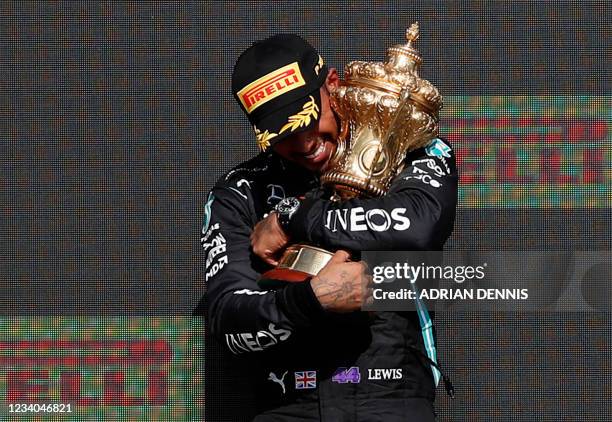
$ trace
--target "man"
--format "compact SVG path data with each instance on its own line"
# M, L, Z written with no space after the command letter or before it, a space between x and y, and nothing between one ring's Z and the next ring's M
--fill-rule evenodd
M457 177L453 152L441 139L408 155L405 170L395 179L388 194L382 198L354 199L341 203L330 202L319 186L318 176L326 167L334 151L340 125L330 106L329 95L339 84L336 69L329 69L313 47L296 35L276 35L253 45L238 58L232 77L232 92L251 123L262 153L237 167L221 178L208 196L201 240L206 253L207 328L225 343L229 352L249 359L259 411L256 421L322 420L327 421L434 421L433 401L439 373L435 366L435 347L429 315L410 312L361 313L368 278L364 263L349 261L349 251L372 250L440 250L452 231L457 197ZM275 291L261 290L256 282L262 273L269 270L289 241L303 241L337 251L328 265L316 276L302 283L290 283ZM373 230L362 220L332 227L326 224L327 211L337 210L360 219L372 209L384 210L402 220L383 231ZM432 184L413 176L415 167L437 181Z

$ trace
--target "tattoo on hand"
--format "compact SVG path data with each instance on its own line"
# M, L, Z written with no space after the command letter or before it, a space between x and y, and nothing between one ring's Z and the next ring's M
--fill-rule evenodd
M354 285L349 281L338 282L325 279L321 279L323 285L317 286L315 293L324 308L328 308L338 304L342 304L344 303L353 296ZM343 279L349 274L343 271L342 277Z

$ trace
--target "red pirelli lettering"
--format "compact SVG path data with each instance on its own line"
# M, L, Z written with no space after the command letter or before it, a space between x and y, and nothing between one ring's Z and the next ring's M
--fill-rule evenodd
M253 87L248 91L243 94L243 98L248 107L252 106L256 101L265 97L265 90L267 86L274 85L278 81L285 79L296 72L292 69L288 69L288 70L272 77L260 83ZM277 86L279 90L287 86L285 85Z
M171 363L173 356L171 345L166 340L119 340L95 341L45 340L0 341L0 364L9 370L4 371L6 382L6 402L31 402L55 400L59 399L63 402L70 402L80 406L119 405L120 406L165 405L168 399L167 364ZM126 372L122 367L135 365L147 368L146 390L140 397L128 393ZM103 374L103 394L96 396L82 392L82 385L88 386L92 382L84 382L83 378L92 376L79 370L85 367L94 367L96 372ZM59 369L59 376L51 379L50 374ZM52 391L59 391L59 397L50 397ZM56 383L60 388L49 388Z

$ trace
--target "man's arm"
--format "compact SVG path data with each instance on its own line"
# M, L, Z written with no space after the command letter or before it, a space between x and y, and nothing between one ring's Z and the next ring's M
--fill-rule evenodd
M260 274L252 265L249 236L251 231L248 200L225 187L216 187L209 196L201 240L205 253L205 269L207 312L208 329L217 337L222 339L233 353L254 352L272 347L289 339L294 330L311 324L324 312L308 283L292 284L281 290L275 291L265 291L260 289L256 282Z
M205 251L206 306L208 327L212 334L222 339L233 353L257 352L277 345L289 339L294 331L317 324L326 311L345 312L359 309L368 280L364 273L365 269L362 263L346 262L350 254L340 250L331 262L309 283L287 283L287 287L274 291L261 290L258 286L259 271L254 268L249 238L252 224L248 200L227 188L215 188L209 197L201 241Z
M365 199L357 198L339 203L311 196L306 198L291 220L288 230L292 242L303 241L320 245L330 248L344 248L354 250L402 250L435 250L441 247L452 231L457 201L457 190L458 176L453 152L445 143L437 144L438 148L433 149L434 143L427 149L420 149L408 155L406 159L406 167L395 179L388 194L382 197Z

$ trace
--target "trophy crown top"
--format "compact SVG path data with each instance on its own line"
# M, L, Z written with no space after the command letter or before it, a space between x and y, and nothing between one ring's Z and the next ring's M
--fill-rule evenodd
M421 55L414 45L420 36L419 24L415 21L410 27L406 29L405 37L408 43L404 44L399 44L389 48L387 53L388 57L388 63L392 65L398 72L412 72L416 74L422 61Z
M419 22L414 22L405 31L406 43L395 45L387 49L387 60L383 62L376 62L354 61L348 64L345 70L345 79L347 84L357 87L366 87L386 92L399 97L400 93L406 90L411 91L411 101L422 107L436 119L439 111L442 107L442 98L436 88L430 83L419 76L419 70L422 60L420 52L416 49L415 44L420 35Z
M408 42L408 44L410 44L415 41L419 38L419 26L418 21L412 24L406 31L406 38Z

